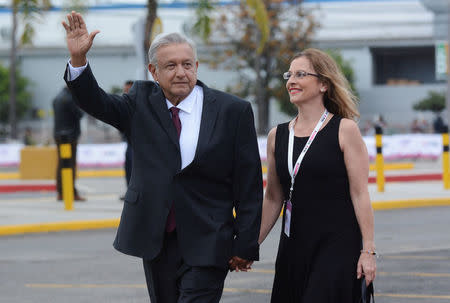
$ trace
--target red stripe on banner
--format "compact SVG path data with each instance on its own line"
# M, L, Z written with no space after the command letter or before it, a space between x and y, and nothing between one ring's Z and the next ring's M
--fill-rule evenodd
M52 184L46 184L44 185L0 185L0 193L23 192L21 191L56 191L56 185Z

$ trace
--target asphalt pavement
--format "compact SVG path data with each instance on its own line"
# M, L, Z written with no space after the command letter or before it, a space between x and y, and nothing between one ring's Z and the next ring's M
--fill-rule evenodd
M113 249L112 244L116 230L112 228L82 231L42 233L6 236L0 238L0 303L11 303L60 302L71 303L97 303L149 302L141 259L124 255ZM375 215L375 239L380 256L377 261L377 278L375 282L376 303L450 303L450 233L446 232L450 229L450 207L427 207L377 211ZM274 275L274 269L279 237L281 230L281 220L278 220L274 228L261 246L260 253L260 261L254 263L252 271L245 273L229 273L225 282L225 288L221 303L262 303L269 302Z
M0 178L0 187L22 186L38 186L29 191L18 191L0 192L0 273L0 303L47 302L148 302L142 266L139 259L123 255L115 251L111 246L124 202L118 199L126 190L124 177L120 176L105 176L100 171L98 178L92 173L77 180L77 187L87 201L74 203L74 209L70 211L64 210L64 203L55 201L54 180L22 180L15 178ZM375 211L375 237L380 257L378 261L378 277L376 283L376 301L383 303L421 302L450 302L450 220L450 190L445 190L442 181L425 181L419 178L415 181L403 182L386 182L384 192L378 192L376 183L369 184L369 191ZM227 278L222 302L229 303L269 302L281 220L279 220L265 242L261 245L261 261L256 263L250 273L230 273ZM422 176L439 174L439 163L416 163L414 169L398 171L386 171L386 176Z

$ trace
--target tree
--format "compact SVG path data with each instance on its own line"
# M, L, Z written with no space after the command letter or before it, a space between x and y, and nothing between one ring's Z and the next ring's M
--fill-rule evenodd
M11 41L9 74L10 78L9 83L9 111L10 133L11 138L16 139L18 135L17 130L18 107L17 106L17 92L18 84L16 83L17 75L17 53L20 45L30 44L34 35L34 30L33 23L43 11L51 7L49 0L12 0L11 9L12 13ZM20 44L17 43L18 19L20 13L23 23L23 31L20 36Z
M413 109L419 111L431 111L436 114L438 114L443 111L446 107L445 92L441 92L429 91L427 97L419 101L413 105Z
M355 96L359 96L358 95L357 91L354 85L355 80L354 71L351 62L345 59L344 58L341 54L339 50L333 49L329 49L331 50L327 50L327 52L335 61L346 78L349 83L352 90Z
M144 49L144 54L147 54L152 40L155 32L154 28L155 22L157 18L157 13L158 1L151 0L147 0L147 12L145 25L144 36L144 45L142 46ZM148 66L149 62L149 59L147 55L144 55L144 66ZM147 78L148 73L144 73L146 80Z
M16 110L17 118L19 119L23 117L31 108L31 94L28 89L30 81L21 75L19 71L15 73L16 93L16 99L17 103ZM8 89L10 86L10 71L4 66L0 65L0 123L7 123L10 112L10 90Z
M235 84L229 87L231 92L245 98L252 98L257 106L257 117L258 125L257 130L259 134L268 134L269 103L272 98L279 100L286 99L285 83L281 76L289 67L289 61L294 54L308 45L317 22L303 8L300 1L296 1L296 5L278 1L260 0L262 1L242 1L238 4L230 6L221 13L218 19L214 24L210 36L214 38L209 43L214 46L216 50L213 56L213 64L219 63L216 67L223 68L228 68L238 71L238 76ZM265 10L261 9L261 3L265 6ZM268 14L264 18L264 11Z

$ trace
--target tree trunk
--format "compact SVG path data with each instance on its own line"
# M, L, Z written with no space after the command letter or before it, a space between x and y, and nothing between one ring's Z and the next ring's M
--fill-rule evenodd
M256 55L255 62L255 71L256 75L255 88L255 93L257 108L258 116L257 118L258 122L257 131L258 135L267 135L268 129L269 104L266 91L265 83L267 82L264 76L261 75L263 69L261 65L262 57L261 55Z
M144 66L147 67L149 63L148 52L150 45L151 41L151 37L153 26L154 23L157 15L157 8L158 4L157 1L152 0L148 0L147 7L147 14L145 27L144 48ZM144 73L146 81L148 78L148 73L146 72Z
M267 98L265 90L261 87L258 87L262 85L257 85L257 89L260 91L257 93L258 117L258 126L257 131L258 135L266 135L268 134L269 106L269 99Z
M11 38L10 61L9 71L10 79L10 83L9 92L10 96L9 109L10 135L12 139L18 139L17 128L17 124L16 101L16 60L17 44L16 40L17 24L17 13L18 13L16 1L12 0L12 23Z

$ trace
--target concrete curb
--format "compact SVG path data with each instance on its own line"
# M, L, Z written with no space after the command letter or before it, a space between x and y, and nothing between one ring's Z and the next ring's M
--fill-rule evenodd
M0 236L16 235L20 234L39 233L55 232L64 231L71 231L88 230L110 228L117 228L121 219L103 219L101 220L71 221L59 222L44 223L36 224L30 224L12 225L0 226Z
M398 200L380 201L376 201L372 202L373 210L389 210L393 209L412 208L430 207L443 206L450 206L450 198L434 198L426 199L423 198L419 199L412 199Z
M0 236L7 236L23 234L56 232L63 231L72 231L87 230L111 228L117 228L121 219L100 219L98 220L76 221L57 222L34 224L12 225L0 226ZM375 211L380 210L386 210L429 207L446 206L450 206L450 198L432 198L430 199L418 199L402 200L376 201L372 202L373 208Z

